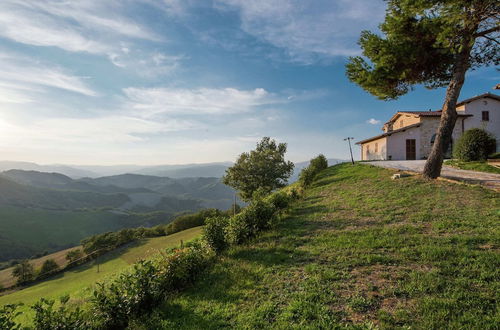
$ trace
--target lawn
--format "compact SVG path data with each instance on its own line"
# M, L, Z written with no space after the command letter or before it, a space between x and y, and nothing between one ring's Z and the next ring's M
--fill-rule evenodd
M276 229L266 233L249 244L232 248L192 287L184 292L168 297L162 306L131 327L141 329L208 329L231 328L326 329L346 327L357 328L408 328L431 329L457 328L494 329L500 324L499 294L500 290L500 199L498 193L478 187L439 181L426 181L416 176L391 181L392 171L367 165L341 164L322 172L319 179Z
M469 170L483 172L498 174L500 174L500 168L490 165L486 162L474 161L476 162L465 162L457 160L448 160L443 164L450 166L461 169L465 170Z
M201 232L201 227L197 227L170 235L156 238L150 238L138 243L130 245L102 256L95 261L72 269L50 279L22 290L17 291L0 297L0 305L16 303L32 304L42 298L56 299L66 294L70 294L71 298L75 300L86 298L91 291L91 287L98 281L104 280L125 269L135 262L142 258L146 258L160 250L180 245L181 241L185 242L200 236ZM24 323L28 323L32 313L28 313L29 309L26 306L22 309L24 313L21 319ZM96 271L99 266L99 272Z

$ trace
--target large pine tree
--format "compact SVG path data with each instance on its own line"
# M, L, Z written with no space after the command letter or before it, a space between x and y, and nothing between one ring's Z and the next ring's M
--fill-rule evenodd
M500 1L496 0L387 0L388 6L385 20L380 26L383 37L367 30L363 31L359 42L362 48L364 56L352 57L346 67L348 78L378 98L385 100L395 99L407 93L417 84L422 84L429 88L447 87L440 124L437 131L436 140L424 168L424 177L436 178L440 175L444 153L448 149L457 117L456 104L468 70L483 66L499 64Z

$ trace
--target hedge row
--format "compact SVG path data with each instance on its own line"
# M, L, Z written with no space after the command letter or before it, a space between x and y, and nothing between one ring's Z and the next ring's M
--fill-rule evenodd
M288 193L277 192L265 198L256 200L239 213L231 217L226 213L219 212L206 219L203 238L188 244L183 248L170 250L156 255L150 259L138 262L129 270L120 274L112 280L97 284L85 309L69 303L69 296L62 297L57 305L54 300L42 299L31 307L35 313L33 322L35 329L122 329L127 327L131 321L145 315L164 300L166 296L191 284L214 260L215 255L233 244L240 244L255 236L260 232L273 226L293 199L298 197L297 191L293 190ZM17 306L7 306L0 310L0 329L20 328L18 324L14 322Z
M260 232L268 229L274 226L277 222L282 212L288 208L291 202L299 197L295 189L288 192L278 191L265 198L253 200L250 204L238 214L232 217L227 217L219 216L208 218L204 228L203 238L207 243L216 253L220 253L228 247L232 245L241 244L256 236Z

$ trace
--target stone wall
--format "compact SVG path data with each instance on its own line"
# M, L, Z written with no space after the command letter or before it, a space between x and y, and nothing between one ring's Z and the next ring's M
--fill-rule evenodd
M419 154L421 159L426 159L430 153L432 147L431 140L434 134L436 134L438 126L440 121L440 117L421 117L420 136L420 143ZM465 117L458 117L452 136L453 140L454 144L462 134L462 121ZM451 147L445 156L446 157L451 157Z

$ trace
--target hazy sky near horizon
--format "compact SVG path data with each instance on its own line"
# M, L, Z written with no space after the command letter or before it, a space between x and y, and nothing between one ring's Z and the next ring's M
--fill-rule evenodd
M242 152L252 149L261 137L270 136L288 144L288 159L301 162L321 152L330 158L348 158L349 152L343 137L352 136L358 140L380 133L381 124L397 110L418 110L439 109L445 91L420 88L396 101L386 102L378 100L347 80L343 71L348 56L359 54L358 37L362 29L376 30L384 15L385 5L381 0L100 0L71 1L50 0L1 0L0 5L0 159L46 163L87 164L169 164L232 161ZM469 73L461 99L490 91L500 78L493 67ZM359 147L354 147L354 155L359 155Z

